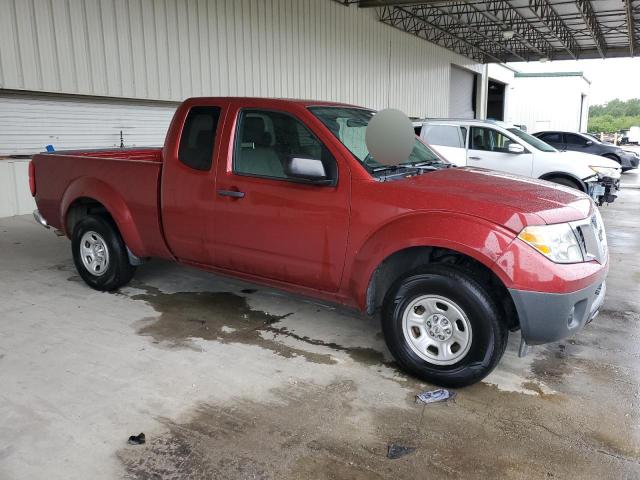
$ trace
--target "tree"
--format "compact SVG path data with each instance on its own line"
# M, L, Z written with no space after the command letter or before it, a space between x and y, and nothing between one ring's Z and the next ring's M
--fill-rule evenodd
M636 98L625 101L618 99L612 100L603 105L594 105L590 107L589 116L588 131L593 132L615 132L636 125L640 125L640 99Z

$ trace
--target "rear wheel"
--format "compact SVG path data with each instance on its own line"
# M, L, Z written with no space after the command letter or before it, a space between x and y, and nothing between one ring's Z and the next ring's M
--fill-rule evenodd
M461 268L448 265L430 265L401 279L390 289L383 306L383 331L387 345L397 362L410 373L424 380L442 386L459 387L473 384L488 375L497 365L505 350L508 336L508 331L499 309L486 289Z
M115 223L109 218L97 215L92 215L84 218L75 225L72 236L72 250L75 266L82 279L91 287L97 290L106 291L114 290L128 283L135 273L135 267L130 264L125 245Z

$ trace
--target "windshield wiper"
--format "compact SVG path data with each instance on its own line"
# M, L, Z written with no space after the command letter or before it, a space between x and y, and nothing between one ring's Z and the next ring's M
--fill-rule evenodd
M418 162L410 164L411 166L416 167L426 166L439 165L446 165L445 163L440 161L434 160L429 160L431 161L426 161Z
M403 165L388 165L390 166L377 167L372 169L373 173L376 173L386 171L396 171L400 169L401 168L408 168L407 166Z

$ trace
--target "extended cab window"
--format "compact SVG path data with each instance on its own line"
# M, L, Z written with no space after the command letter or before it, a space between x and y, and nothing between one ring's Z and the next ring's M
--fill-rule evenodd
M452 147L460 148L464 148L462 136L460 130L457 126L449 125L425 125L422 132L422 137L429 143L433 145Z
M329 178L335 179L337 175L337 167L335 161L328 150L304 124L289 114L281 112L262 110L243 110L240 114L235 144L234 163L233 169L235 173L280 179L289 179L286 173L285 166L288 159L294 157L300 157L317 159L322 161Z
M493 129L480 127L471 127L470 144L470 149L474 150L478 150L508 153L508 145L513 142L510 138Z
M194 169L205 171L211 168L213 155L216 131L221 109L213 106L192 107L186 118L180 141L178 157L182 163Z

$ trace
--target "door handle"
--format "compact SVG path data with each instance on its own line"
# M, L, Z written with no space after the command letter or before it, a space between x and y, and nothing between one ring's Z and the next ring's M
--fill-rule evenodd
M234 190L218 190L217 193L221 196L225 196L235 198L243 198L245 195L245 193L240 191Z
M468 156L469 160L481 160L481 157L474 156L470 156L469 158Z

